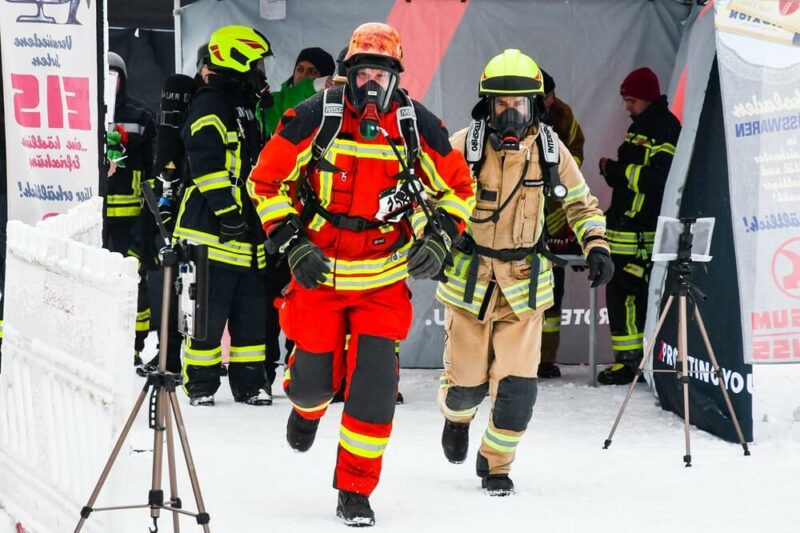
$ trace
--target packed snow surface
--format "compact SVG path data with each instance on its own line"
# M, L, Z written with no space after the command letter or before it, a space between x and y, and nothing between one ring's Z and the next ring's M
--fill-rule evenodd
M800 475L800 424L784 404L800 405L798 395L783 397L783 410L759 405L760 419L755 421L756 443L751 445L752 456L744 457L741 448L693 428L691 434L693 466L685 469L683 420L657 406L646 385L638 385L609 450L601 449L624 397L626 387L589 388L587 366L562 366L563 379L542 381L529 430L519 446L512 474L518 493L505 499L485 496L474 473L474 456L490 411L486 400L470 430L470 458L458 466L445 461L439 442L443 422L435 402L439 370L402 370L401 388L407 403L397 408L393 435L385 456L382 480L371 499L379 531L475 532L497 530L567 532L755 532L792 533L800 531L800 507L796 506ZM225 377L214 407L190 407L182 392L179 396L206 506L214 533L287 532L344 532L346 527L335 517L336 493L331 487L342 404L332 405L322 422L313 449L303 454L292 451L285 441L285 423L291 407L276 385L274 406L254 407L233 403ZM145 502L150 483L153 441L143 413L111 475L126 475L127 502L112 502L100 497L97 506ZM151 524L147 510L124 511L128 531L142 532ZM184 462L178 462L179 492L186 509L195 509ZM181 531L201 531L191 518L181 517ZM170 514L160 520L161 531L172 531ZM87 499L92 487L86 487L79 500Z

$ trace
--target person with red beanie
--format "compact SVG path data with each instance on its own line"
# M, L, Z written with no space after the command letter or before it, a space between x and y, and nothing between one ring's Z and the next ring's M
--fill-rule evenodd
M664 189L680 132L680 123L668 108L666 96L661 94L658 78L652 70L646 67L633 70L623 81L619 89L626 109L633 121L615 159L603 157L599 162L599 170L613 191L611 204L606 213L608 240L616 272L606 287L607 306L615 364L599 372L598 381L603 384L627 384L632 381L643 354L643 343L649 275L652 267L651 257L657 221L660 212Z

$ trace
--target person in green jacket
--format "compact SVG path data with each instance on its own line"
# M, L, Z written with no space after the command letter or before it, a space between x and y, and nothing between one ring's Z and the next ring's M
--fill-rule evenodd
M258 109L259 120L265 132L271 135L275 130L284 112L325 88L330 76L335 72L335 64L332 56L321 48L312 47L301 50L296 60L293 73L281 86L280 90L272 92L272 104Z

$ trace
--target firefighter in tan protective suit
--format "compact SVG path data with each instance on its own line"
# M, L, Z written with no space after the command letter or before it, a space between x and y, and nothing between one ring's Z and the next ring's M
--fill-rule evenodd
M468 428L488 390L493 403L490 420L478 451L476 471L489 495L506 496L515 490L509 474L517 446L529 422L537 392L537 369L540 358L543 313L553 302L551 255L541 241L546 194L561 198L569 225L573 228L586 258L592 287L604 284L612 277L613 267L605 237L605 219L569 151L549 127L539 123L543 94L542 74L534 60L516 50L507 50L487 63L479 85L480 101L473 110L473 125L450 138L454 149L463 151L477 181L477 206L470 221L468 238L461 242L454 256L454 264L445 271L448 280L439 284L436 297L446 305L444 366L438 404L446 420L441 442L448 461L462 463L468 452Z

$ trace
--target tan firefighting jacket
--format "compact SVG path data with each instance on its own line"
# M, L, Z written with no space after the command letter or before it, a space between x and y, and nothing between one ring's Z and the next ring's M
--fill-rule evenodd
M524 185L540 181L542 172L539 162L538 129L533 130L520 144L528 149L496 151L487 143L485 150L485 159L478 177L477 203L472 219L486 219L503 204L521 179L525 180L497 221L480 223L470 222L468 230L477 245L495 250L529 248L531 252L526 257L509 261L481 256L474 291L471 298L465 298L468 268L472 256L460 251L454 252L454 265L445 271L449 281L438 284L437 298L445 304L478 316L490 282L495 282L515 312L519 316L532 310L529 297L531 281L532 249L538 242L543 229L545 200L542 186ZM563 203L569 225L573 228L585 255L594 247L608 248L605 239L595 239L584 245L586 238L593 235L605 237L605 219L567 147L559 139L559 177L569 191ZM540 313L553 304L551 263L538 253L539 268L536 284L535 309ZM463 129L450 138L454 149L463 152L467 130ZM521 176L529 153L530 161L526 176Z

